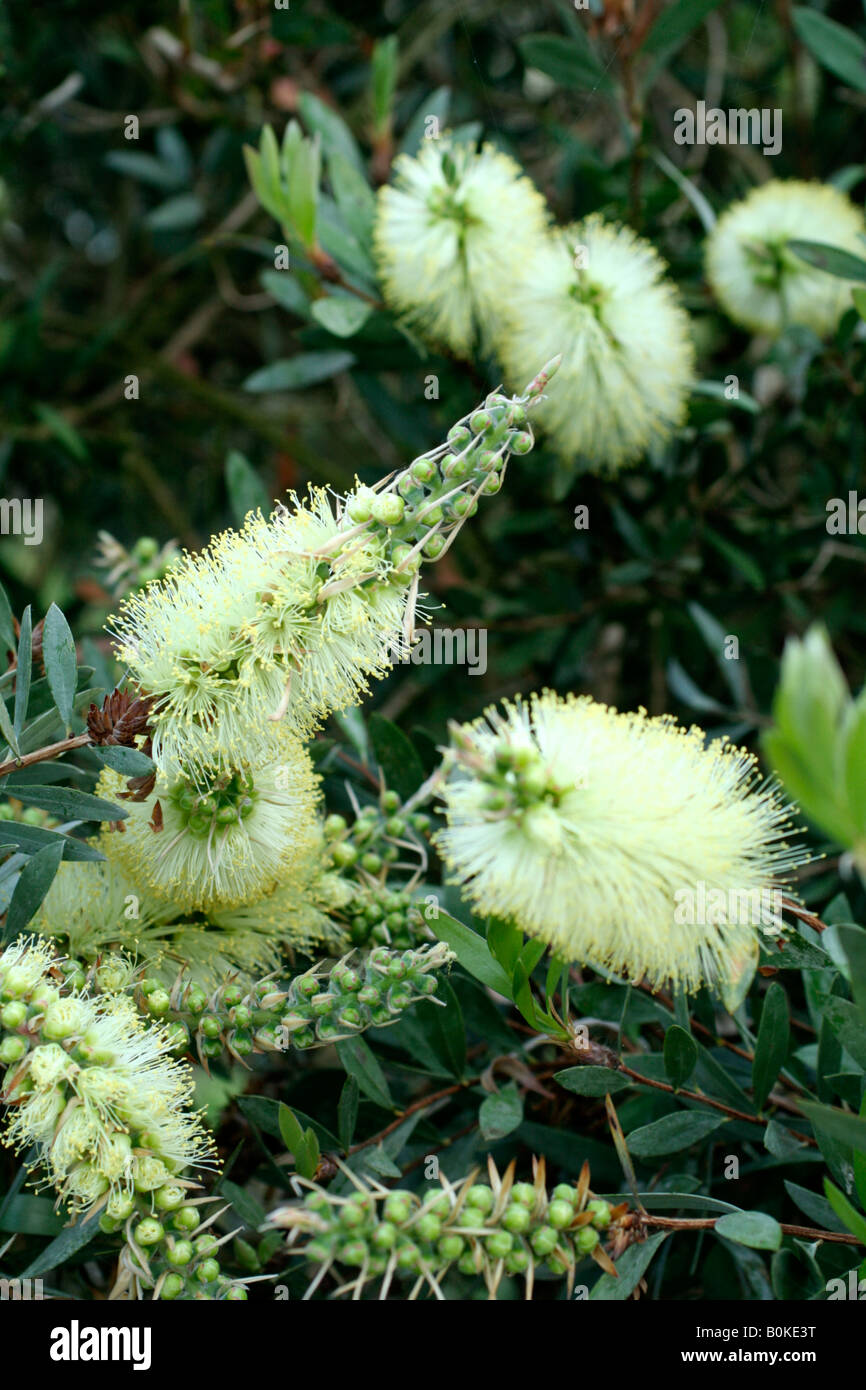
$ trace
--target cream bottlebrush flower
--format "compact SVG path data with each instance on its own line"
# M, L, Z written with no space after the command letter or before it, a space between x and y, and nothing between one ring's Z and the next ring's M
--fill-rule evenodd
M720 740L705 746L701 730L679 728L669 717L651 718L643 712L619 713L586 697L562 697L546 692L455 731L450 777L443 791L448 824L437 840L451 871L481 913L509 918L564 959L592 963L634 980L644 977L655 987L669 981L693 991L703 981L724 987L742 975L744 955L754 956L760 932L779 934L781 887L795 866L808 860L807 852L787 845L788 811L773 784L761 780L755 757Z
M582 223L550 235L523 263L520 274L508 296L507 307L495 344L508 381L519 379L546 350L563 353L555 390L536 412L556 451L568 462L580 462L593 471L611 472L638 459L648 448L663 443L683 421L693 377L694 358L689 320L673 284L665 278L665 265L651 244L627 228L607 223L594 214Z
M389 636L398 641L407 597L402 588L389 585L390 562L378 538L361 539L339 569L345 587L333 593L333 575L317 551L337 539L341 528L325 489L318 489L304 503L295 498L292 510L279 506L270 519L251 513L241 531L226 531L197 556L185 555L163 580L129 596L115 621L118 658L128 666L136 682L156 700L150 717L154 756L159 765L200 775L280 756L277 734L269 717L280 707L290 726L306 736L327 711L354 703L366 689L366 675L382 675L389 665L382 654ZM290 698L283 699L290 676Z
M706 244L706 274L714 293L730 319L753 332L777 335L790 325L804 325L822 337L833 333L842 314L851 306L851 283L812 267L787 246L791 240L817 241L864 257L865 216L844 193L829 185L797 180L771 180L728 208L718 221Z
M470 356L478 339L488 343L499 317L502 302L524 263L534 257L549 221L544 200L513 160L488 144L479 151L446 138L425 140L416 159L404 154L394 162L395 183L380 190L374 237L374 248L386 303L425 338L464 357ZM537 353L527 378L533 374L539 359Z
M318 833L315 810L318 798L318 781L305 746L282 728L277 761L218 775L207 785L159 772L154 791L142 802L126 802L130 814L119 830L103 833L97 844L107 857L150 892L170 901L178 915L191 911L206 912L239 904L271 891L296 858L307 855ZM123 785L123 777L108 769L101 774L98 793L109 799L117 797Z
M179 915L176 906L133 881L118 863L85 861L61 863L46 895L28 930L62 942L72 956L89 962L100 956L110 947L119 946L128 951L146 953L173 930L168 924Z
M132 1191L153 1192L191 1167L212 1162L213 1145L191 1107L192 1069L169 1056L174 1042L166 1028L144 1022L131 999L123 995L97 998L65 993L39 982L56 962L50 942L21 940L7 950L0 961L0 995L7 1032L2 1060L11 1062L0 1098L10 1109L3 1141L15 1149L34 1148L31 1168L41 1164L47 1179L72 1211L86 1210ZM14 1010L21 1002L29 1005L26 1019L18 1024Z

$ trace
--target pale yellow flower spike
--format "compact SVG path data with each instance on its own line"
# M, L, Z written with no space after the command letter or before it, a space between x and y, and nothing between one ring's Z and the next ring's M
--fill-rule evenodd
M447 826L436 839L452 874L482 915L506 917L564 959L594 964L635 981L644 978L655 988L669 981L692 992L704 981L725 992L743 977L744 963L754 960L762 933L772 940L782 930L780 891L796 866L807 861L809 853L786 843L790 815L774 785L762 779L754 756L719 739L706 746L701 730L678 727L671 717L650 718L645 712L619 713L586 697L561 697L547 691L454 731L444 792Z

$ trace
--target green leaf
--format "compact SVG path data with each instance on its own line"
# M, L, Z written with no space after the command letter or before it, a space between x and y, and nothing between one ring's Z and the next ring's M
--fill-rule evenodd
M77 680L77 664L74 639L65 616L56 604L52 602L45 617L43 632L43 658L47 679L56 705L65 725L69 729Z
M651 1236L642 1243L630 1246L616 1262L618 1278L614 1278L610 1275L604 1273L593 1287L589 1296L590 1301L625 1301L630 1297L643 1277L652 1259L662 1242L667 1238L668 1232L662 1231Z
M460 964L472 975L506 998L511 999L511 981L492 956L483 938L478 934L440 909L436 918L432 923L438 937L454 950Z
M866 289L854 288L852 291L852 300L862 320L866 320Z
M266 1221L267 1213L260 1203L242 1187L224 1178L218 1185L218 1192L230 1202L232 1209L241 1219L246 1227L256 1230Z
M554 1074L554 1079L564 1088L578 1095L594 1097L601 1097L607 1094L615 1094L636 1084L632 1079L613 1069L601 1066L587 1065L567 1068Z
M829 244L805 240L793 239L786 243L789 249L812 266L836 277L860 283L866 283L866 261L848 251Z
M850 1233L856 1237L866 1247L866 1218L852 1204L848 1199L829 1179L824 1178L824 1188L829 1204Z
M59 837L56 843L47 845L32 856L23 867L8 908L5 926L0 939L4 943L11 941L26 927L40 906L52 883L63 856L64 847L63 838Z
M286 270L268 270L262 272L259 278L263 287L282 308L302 318L308 318L310 314L310 299L294 275Z
M386 1077L378 1061L369 1047L362 1038L356 1037L336 1044L336 1049L342 1064L348 1075L355 1077L362 1092L383 1109L395 1110L394 1102L390 1094Z
M791 15L796 33L817 61L848 85L860 91L866 91L866 44L853 30L806 6L793 7Z
M784 1247L773 1254L771 1265L771 1278L774 1294L779 1301L805 1301L812 1300L824 1290L825 1282L814 1262L810 1265L802 1258L801 1253Z
M523 1122L523 1102L517 1087L513 1082L498 1092L488 1095L479 1107L479 1123L482 1135L488 1142L494 1142L513 1132Z
M404 802L419 788L425 779L424 767L407 736L394 724L380 715L374 713L369 719L369 730L374 752L386 786L396 792Z
M104 857L96 848L82 840L75 839L55 831L14 821L4 821L0 833L3 842L16 845L22 850L31 855L50 845L61 845L63 849L63 857L68 860L80 860L96 862L102 862Z
M665 1072L676 1090L682 1087L694 1071L698 1058L698 1048L690 1033L677 1025L672 1025L665 1034L663 1053Z
M19 1194L7 1205L4 1203L2 1215L0 1219L0 1229L26 1235L55 1236L62 1231L67 1218L56 1211L52 1200L48 1198Z
M44 403L38 403L34 408L37 417L55 439L78 461L88 460L89 452L84 440L65 414Z
M15 635L13 617L8 597L4 588L0 584L0 655L15 651L17 645Z
M267 493L258 476L244 455L233 449L227 456L225 468L226 485L230 503L237 524L242 526L250 512L261 511L263 516L267 516L271 509Z
M855 925L838 925L836 930L850 967L850 983L855 1002L866 1024L866 931Z
M279 360L255 372L244 381L243 389L252 393L263 393L296 390L317 384L330 378L354 365L355 359L349 352L327 351L300 353L289 359Z
M18 785L14 780L7 785L8 792L24 803L38 807L64 820L99 821L116 821L128 818L129 810L110 802L71 788L36 785Z
M785 1189L793 1202L811 1223L823 1229L841 1232L845 1227L835 1214L829 1203L824 1197L788 1180L784 1180Z
M17 660L13 724L16 735L20 735L27 713L31 680L32 648L32 617L30 604L28 605L21 619L17 653Z
M136 749L122 746L104 745L91 749L96 757L106 765L128 778L148 775L155 770L155 764L148 756Z
M287 1149L292 1153L297 1171L301 1176L310 1179L314 1176L318 1157L318 1145L311 1129L304 1131L291 1109L281 1101L278 1114L280 1132Z
M344 338L351 337L361 329L372 313L372 306L355 297L335 294L314 300L311 306L311 316L333 335Z
M376 214L376 198L365 176L350 162L338 153L332 153L328 160L328 173L335 200L348 229L363 247L370 246Z
M75 1254L86 1246L99 1232L100 1212L84 1220L79 1220L73 1225L64 1229L36 1258L25 1270L20 1278L37 1278L63 1265Z
M511 976L524 946L523 933L511 923L502 919L492 918L487 921L486 938L490 951L506 972Z
M577 39L545 34L529 35L518 42L518 46L525 65L538 69L554 79L559 85L568 89L586 91L600 90L606 92L613 90L613 83L591 48L588 41L581 43Z
M775 982L770 985L763 1003L752 1070L752 1083L754 1104L758 1112L762 1109L788 1054L790 1035L790 1022L787 996L782 986Z
M637 1158L649 1158L681 1151L702 1140L726 1122L722 1117L701 1111L678 1111L633 1131L627 1137L629 1151Z
M712 380L703 380L692 384L692 394L720 401L734 408L739 408L753 415L758 415L761 411L761 407L758 401L752 396L738 388L736 395L728 395L728 388L725 383Z
M338 1132L341 1149L347 1153L351 1146L357 1120L360 1092L358 1081L354 1075L348 1075L342 1089L338 1105Z
M778 1121L771 1119L768 1123L763 1138L763 1142L769 1153L778 1158L785 1159L805 1147L802 1141L797 1139Z
M866 1154L866 1119L835 1108L809 1101L800 1101L799 1105L802 1112L815 1128L820 1130L843 1145Z
M394 33L377 41L373 49L372 62L372 101L375 130L380 136L390 129L392 108L396 89L398 70L398 37Z
M151 231L160 232L166 231L170 232L185 231L195 227L205 215L205 206L201 199L193 193L185 192L169 198L147 214L144 220L145 224Z
M20 757L20 748L17 736L4 699L0 697L0 731L8 744L11 751L16 757Z
M778 1250L781 1246L783 1234L780 1224L771 1216L759 1211L742 1211L725 1215L718 1219L714 1229L717 1234L735 1242L753 1249L768 1250Z
M664 63L677 51L691 34L721 2L721 0L676 0L673 4L666 8L652 24L642 45L642 52L661 56Z
M310 91L303 91L300 96L298 104L299 113L308 130L320 136L322 147L326 154L338 154L360 173L364 173L364 162L357 142L343 119L333 107L327 105Z
M750 555L709 527L705 527L704 534L709 543L743 576L748 583L757 590L764 591L767 584L760 568Z
M422 1023L428 1043L448 1074L458 1078L463 1077L466 1057L466 1031L459 1001L448 981L440 977L437 993L442 1005L428 1000L415 1007L416 1018Z
M268 1097L240 1095L237 1103L242 1113L254 1124L264 1132L276 1138L282 1138L279 1120L279 1102ZM333 1149L339 1149L339 1140L331 1131L311 1117L306 1115L295 1107L293 1112L300 1122L313 1130L322 1143Z

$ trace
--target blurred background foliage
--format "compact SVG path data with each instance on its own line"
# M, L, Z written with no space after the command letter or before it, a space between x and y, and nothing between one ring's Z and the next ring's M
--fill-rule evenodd
M309 484L369 481L439 441L450 422L496 383L494 363L466 365L426 353L377 308L351 338L330 333L273 274L279 228L250 191L242 152L269 122L280 135L289 117L337 142L347 127L372 185L385 181L394 152L417 148L426 114L494 141L517 157L545 194L559 223L596 211L631 221L660 248L693 316L701 381L687 425L667 448L611 481L585 475L564 484L542 442L429 577L436 624L487 629L489 666L483 676L438 665L401 667L373 693L378 710L441 741L447 717L475 715L487 700L543 686L578 689L621 706L671 711L750 741L766 722L785 636L821 618L855 691L863 683L863 540L827 534L827 499L846 496L862 478L864 339L853 311L827 348L801 329L771 345L735 329L713 305L702 276L702 220L768 177L819 177L862 197L864 6L697 0L593 0L581 10L564 0L532 5L483 0L325 4L320 0L160 3L149 6L58 1L37 23L22 0L10 0L0 18L5 67L0 122L4 188L0 234L0 484L5 494L44 498L46 535L40 547L0 539L0 569L15 611L35 595L38 617L54 599L96 644L113 600L94 555L100 528L130 548L142 534L195 549L254 503ZM753 146L677 146L673 112L702 98L708 105L782 108L784 139L777 158ZM296 359L298 389L262 389L262 369ZM848 28L846 55L820 25L822 12ZM724 659L725 636L739 638L739 660ZM589 529L576 529L575 507L589 508ZM138 377L139 399L127 399L127 377ZM429 376L438 378L439 399L426 399ZM346 124L329 134L328 112ZM740 398L724 398L734 376Z

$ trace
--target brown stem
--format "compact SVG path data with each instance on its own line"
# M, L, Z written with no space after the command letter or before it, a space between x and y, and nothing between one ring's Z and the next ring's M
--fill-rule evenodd
M641 1218L643 1223L671 1230L691 1230L712 1229L720 1218L671 1218L656 1216L650 1213L644 1213ZM784 1223L780 1223L783 1234L809 1239L848 1244L863 1245L857 1236L845 1233L831 1232Z
M682 1089L678 1090L672 1085L649 1078L631 1069L620 1061L618 1070L640 1083L711 1107L723 1112L731 1117L753 1124L766 1126L767 1118L748 1114L704 1095ZM814 1147L816 1142L811 1138L791 1129L792 1136Z
M481 1077L473 1077L442 1089L435 1093L426 1095L408 1107L392 1122L374 1135L350 1147L347 1151L347 1157L371 1145L376 1144L393 1132L410 1116L419 1110L426 1108L440 1100L455 1094L473 1085L477 1085Z
M60 741L20 757L11 759L4 763L0 764L0 778L24 767L59 756L64 753L90 744L91 738L89 733L83 733Z

